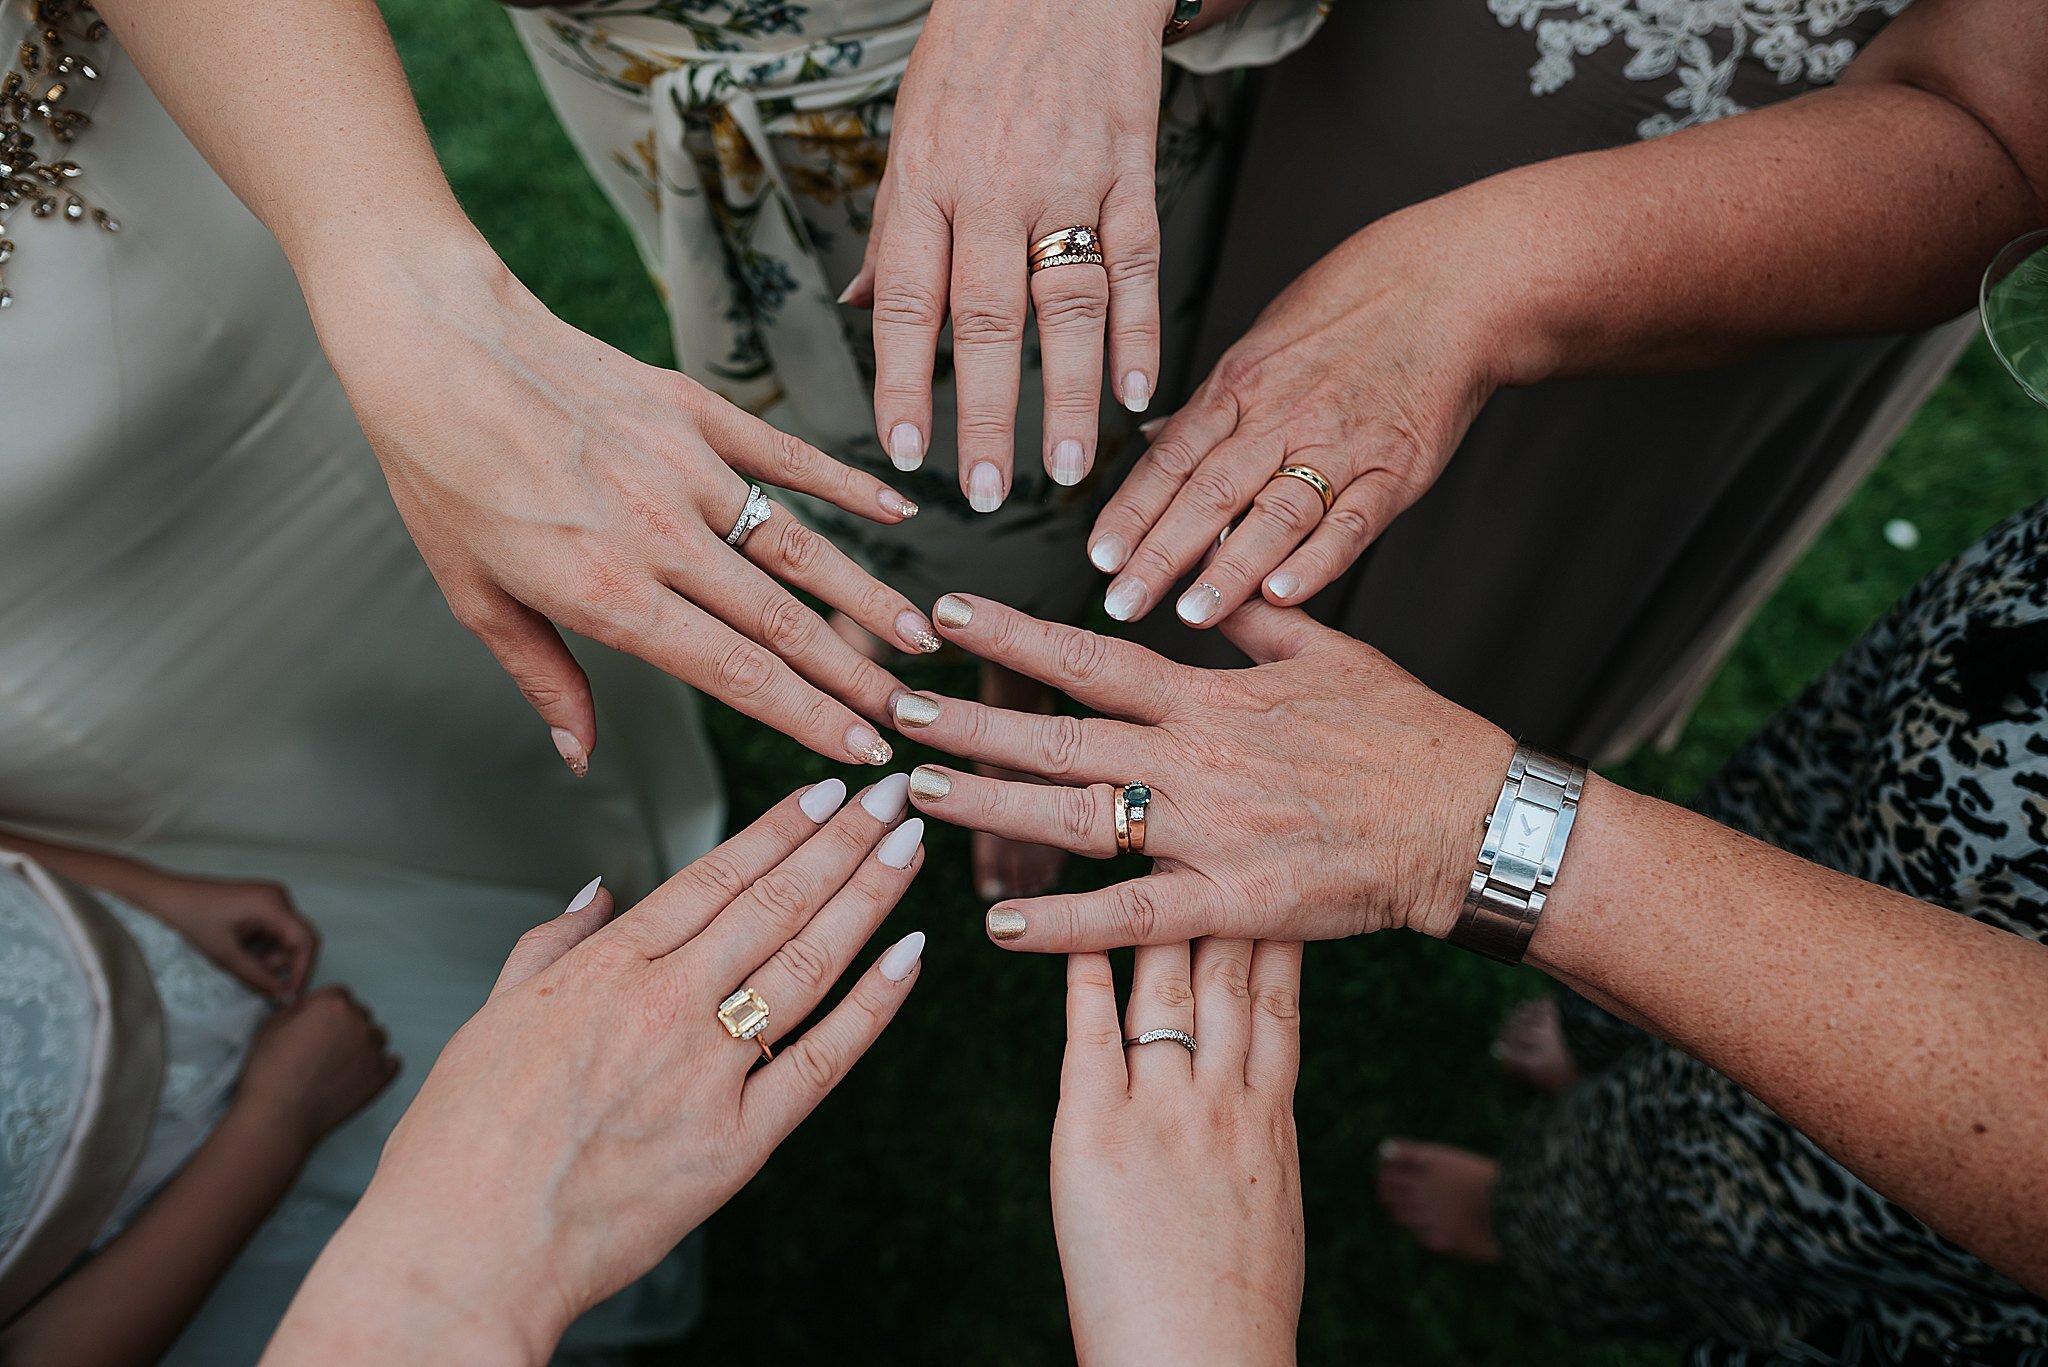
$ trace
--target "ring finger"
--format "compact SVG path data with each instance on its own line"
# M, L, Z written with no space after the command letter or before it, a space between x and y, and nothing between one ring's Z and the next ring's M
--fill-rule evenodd
M1044 404L1043 434L1045 470L1061 486L1077 485L1093 465L1096 449L1109 288L1105 268L1099 264L1077 262L1031 270L1029 282L1040 340ZM1095 255L1105 250L1093 227L1100 214L1093 207L1042 220L1030 243L1034 249L1048 236L1075 227L1086 228ZM1071 233L1063 245L1072 248L1076 243Z
M924 653L936 652L941 643L928 619L903 596L873 578L824 537L811 530L778 506L778 513L741 544L744 556L780 581L811 594L828 605L842 611L876 637L898 643L903 650Z
M1190 947L1185 941L1140 947L1135 952L1132 986L1124 1021L1125 1049L1132 1086L1164 1082L1184 1084L1192 1074L1195 1056L1179 1041L1164 1039L1141 1045L1130 1043L1152 1030L1171 1029L1195 1038L1196 1010L1191 978Z
M1310 485L1297 478L1274 476L1257 496L1242 523L1230 532L1198 580L1182 594L1175 611L1183 622L1198 627L1221 621L1259 591L1261 579L1311 534L1324 512L1320 496Z
M1278 463L1283 448L1274 438L1238 436L1228 439L1201 463L1176 492L1166 511L1150 530L1105 594L1105 608L1116 620L1131 621L1149 611L1166 591L1214 546L1221 533L1251 504Z

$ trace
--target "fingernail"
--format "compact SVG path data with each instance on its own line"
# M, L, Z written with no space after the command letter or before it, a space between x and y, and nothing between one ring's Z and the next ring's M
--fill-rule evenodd
M844 741L847 749L850 754L871 765L887 764L892 755L892 750L873 729L864 724L857 723L846 730Z
M1215 586L1206 582L1198 582L1187 590L1177 603L1176 611L1183 621L1191 625L1199 625L1208 621L1215 613L1221 602L1221 593Z
M921 652L929 654L938 651L943 644L924 617L914 611L906 610L899 614L895 624L901 638Z
M878 846L876 856L879 861L890 868L901 870L910 865L921 842L924 826L923 819L913 817L891 832Z
M878 962L879 970L886 979L893 982L901 982L908 976L919 960L926 938L922 931L914 931L887 950Z
M898 516L906 520L915 518L920 510L918 504L892 489L884 488L878 494L878 503L885 512Z
M564 914L573 914L586 908L593 902L602 884L602 874L592 880L579 891L567 907Z
M940 716L940 706L929 697L914 693L905 693L897 700L894 710L895 719L900 727L926 727Z
M969 602L957 595L947 594L935 603L934 618L939 625L954 629L967 627L972 620L973 610Z
M804 815L815 823L822 824L842 805L846 795L846 784L834 776L811 787L799 800L799 806Z
M835 302L842 305L847 304L851 299L859 282L860 277L858 275L850 281L838 296Z
M878 821L891 822L901 815L905 809L909 780L909 774L900 772L888 776L868 790L860 800L864 810Z
M968 494L970 506L977 512L990 513L1000 508L1004 496L1000 472L992 462L983 461L976 464L970 472Z
M588 752L573 732L561 727L551 727L550 736L560 756L573 774L579 778L586 776L589 768Z
M1143 372L1131 371L1124 377L1121 393L1122 402L1127 409L1134 413L1142 412L1148 407L1152 391L1150 379Z
M1010 908L997 908L990 911L986 918L986 929L990 937L997 942L1007 942L1022 937L1027 927L1027 921L1023 913Z
M1058 442L1053 450L1050 468L1051 478L1059 485L1070 487L1079 483L1085 473L1085 458L1082 444L1077 440L1069 438Z
M1095 542L1089 549L1089 557L1092 564L1099 570L1106 573L1113 573L1121 568L1128 556L1128 549L1120 536L1106 535Z
M1142 584L1134 580L1125 579L1117 581L1105 595L1104 606L1109 616L1120 622L1128 622L1136 616L1146 594Z
M898 470L907 472L920 468L924 457L924 440L921 431L913 424L905 422L895 425L891 430L889 440L889 452L892 463Z
M1384 1161L1394 1157L1398 1147L1396 1141L1390 1138L1382 1141L1377 1150L1379 1158Z
M1282 600L1291 599L1299 590L1301 585L1299 576L1292 572L1285 571L1275 574L1268 579L1266 588L1274 597Z
M1010 895L1010 890L1004 882L993 875L977 880L976 893L979 898L986 901L995 901Z
M1138 429L1140 433L1148 442L1154 438L1167 421L1166 417L1160 416L1140 424Z
M944 798L952 791L953 783L944 773L930 766L921 766L911 772L909 793L920 800L935 800Z

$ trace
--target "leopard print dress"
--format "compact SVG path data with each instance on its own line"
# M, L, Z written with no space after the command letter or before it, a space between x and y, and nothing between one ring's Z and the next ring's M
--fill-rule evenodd
M1682 1342L1698 1367L1829 1364L1869 1367L2048 1364L2048 1306L1883 1197L1728 1078L1680 1051L1569 1002L1566 1032L1588 1080L1533 1110L1503 1151L1494 1211L1505 1266L1524 1302L1586 1334ZM2048 500L2011 518L1917 586L1793 704L1741 750L1701 796L1701 811L1796 854L2031 939L2048 942Z

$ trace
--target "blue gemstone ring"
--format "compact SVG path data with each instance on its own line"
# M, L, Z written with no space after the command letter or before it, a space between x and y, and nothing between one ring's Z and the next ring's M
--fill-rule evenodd
M1143 782L1134 782L1121 786L1114 795L1114 819L1117 847L1120 852L1142 854L1145 848L1146 826L1149 804L1153 796L1149 785Z

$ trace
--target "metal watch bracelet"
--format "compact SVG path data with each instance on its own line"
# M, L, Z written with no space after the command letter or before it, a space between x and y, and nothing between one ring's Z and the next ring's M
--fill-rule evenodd
M1508 965L1520 964L1539 920L1567 844L1588 773L1583 761L1518 744L1496 805L1486 820L1485 836L1457 923L1447 937L1448 942Z

